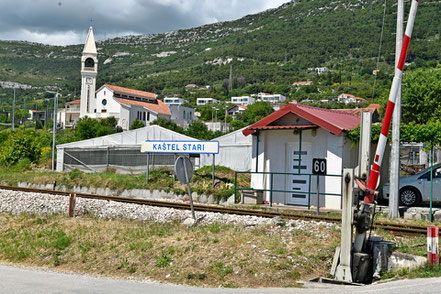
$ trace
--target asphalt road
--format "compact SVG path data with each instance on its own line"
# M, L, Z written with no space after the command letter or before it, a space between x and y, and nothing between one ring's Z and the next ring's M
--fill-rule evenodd
M330 294L369 293L406 294L441 293L441 278L420 279L397 281L374 285L357 287L351 286L344 286L326 285L320 284L305 288L263 289L230 289L208 288L198 288L170 285L157 283L129 281L107 279L81 275L60 273L33 269L26 269L0 265L0 293L5 294L42 293L48 294L55 293L73 293L77 294L84 293L104 293L108 294L117 293L144 293L167 294L190 294L211 293L232 294L253 293L278 294L287 293L294 294L298 293L311 294Z

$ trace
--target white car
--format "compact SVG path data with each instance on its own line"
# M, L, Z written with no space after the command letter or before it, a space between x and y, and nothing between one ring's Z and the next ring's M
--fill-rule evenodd
M430 178L430 167L413 175L404 176L400 177L400 188L399 195L401 204L407 206L414 206L421 202L430 202L430 187L431 183ZM433 191L432 202L441 202L441 162L433 166ZM384 185L382 192L383 198L388 200L389 196L390 184L388 183Z

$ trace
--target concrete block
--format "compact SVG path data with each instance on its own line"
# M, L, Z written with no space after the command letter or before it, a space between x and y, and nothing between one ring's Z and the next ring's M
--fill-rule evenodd
M246 204L262 204L263 202L263 191L245 192L246 191L242 192L243 202Z
M393 252L391 256L389 257L388 264L389 271L396 272L401 269L404 268L414 269L422 265L427 261L427 257L417 256L413 255L404 253L397 252Z
M439 210L435 212L433 216L433 220L436 222L441 222L441 211Z

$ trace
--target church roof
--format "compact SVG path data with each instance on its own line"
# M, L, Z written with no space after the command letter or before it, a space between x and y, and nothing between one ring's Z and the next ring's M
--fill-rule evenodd
M360 123L360 118L355 115L335 110L318 108L310 106L288 103L286 106L262 119L243 130L243 134L247 136L253 133L257 130L272 129L280 129L282 126L276 124L279 119L291 113L296 115L312 123L309 127L316 125L325 129L337 135L338 135L344 130L351 130L357 127ZM304 125L300 126L296 125L294 120L292 125L283 125L284 128L292 128L305 127Z
M86 40L85 45L83 50L83 54L86 53L93 54L97 54L97 50L96 48L94 36L92 27L90 27L89 30Z
M125 94L129 94L135 96L150 98L156 99L156 94L149 92L132 89L127 88L123 87L106 84L103 86L105 86L114 92L116 92Z
M169 115L171 115L170 111L167 105L163 101L156 99L156 94L149 92L132 89L106 84L99 89L106 87L112 91L113 91L114 96L113 98L118 102L124 104L128 106L134 105L143 107L150 110L155 113ZM128 96L143 98L148 98L148 101L139 100L135 100L132 98L116 97L115 93L120 94L124 94Z
M159 100L157 100L157 104L147 102L128 99L115 97L113 98L120 103L127 105L134 105L143 107L152 111L159 114L171 115L170 111L167 105L163 102Z

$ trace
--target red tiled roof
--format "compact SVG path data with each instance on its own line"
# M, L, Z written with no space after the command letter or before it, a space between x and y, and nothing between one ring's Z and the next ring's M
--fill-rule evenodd
M107 87L114 92L116 92L138 96L150 98L155 98L156 100L156 94L149 92L131 89L123 87L116 86L107 84L103 85Z
M73 100L75 101L66 102L66 104L77 104L81 103L81 100Z
M338 111L336 110L325 109L309 106L289 103L284 107L260 120L247 128L242 133L247 136L255 132L255 129L262 129L269 126L273 122L290 113L292 113L308 121L333 133L339 135L344 130L351 130L357 127L360 122L360 118L355 115ZM293 125L289 126L293 128ZM282 128L280 125L278 128Z
M156 113L161 114L171 115L170 111L167 105L163 102L159 100L156 101L159 103L155 104L147 102L134 100L122 98L114 97L115 100L123 104L128 105L135 105L143 107L148 109Z
M237 105L239 109L240 108L241 108L245 110L247 109L247 106L241 105Z
M252 128L250 127L251 130L260 130L279 129L302 129L315 128L319 126L313 124L309 124L307 125L288 125L270 126L254 127Z
M373 108L377 110L379 113L381 106L380 104L371 104L366 107L367 108Z
M308 85L314 83L311 81L300 81L298 82L293 82L292 86L293 85Z

